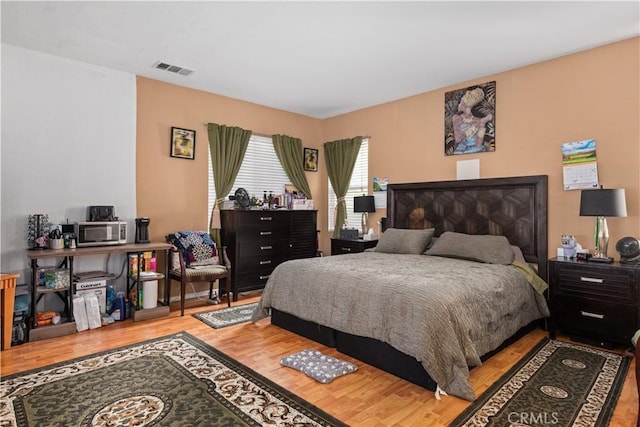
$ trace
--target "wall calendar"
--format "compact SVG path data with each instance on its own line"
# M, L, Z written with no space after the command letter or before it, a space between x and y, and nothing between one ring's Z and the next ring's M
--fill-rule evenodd
M571 142L562 144L563 182L564 190L586 189L599 188L596 151L596 143L595 138L581 141Z

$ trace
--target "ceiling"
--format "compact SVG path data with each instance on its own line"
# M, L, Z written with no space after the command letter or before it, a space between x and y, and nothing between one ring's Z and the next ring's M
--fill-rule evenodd
M316 118L326 118L436 89L640 35L640 5L637 1L569 2L482 1L344 2L319 2L265 1L255 2L119 1L23 2L1 1L1 41L5 43L102 66ZM152 68L159 61L195 70L186 76Z

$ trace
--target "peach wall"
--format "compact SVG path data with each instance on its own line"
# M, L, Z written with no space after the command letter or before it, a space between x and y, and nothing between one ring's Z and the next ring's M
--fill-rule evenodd
M561 143L592 138L596 138L599 180L607 188L626 188L628 218L608 218L611 240L608 253L617 257L614 244L622 236L640 236L640 69L639 65L640 37L522 68L481 78L389 103L328 119L323 122L323 133L326 140L358 134L370 134L369 159L369 176L389 177L389 183L429 181L456 179L456 162L460 160L480 159L480 178L526 175L549 175L549 254L554 255L562 234L574 234L584 246L593 249L594 219L578 216L580 191L563 191ZM496 153L444 156L444 95L447 91L496 80ZM384 210L375 214L375 219L386 214Z
M263 134L281 133L301 138L304 146L320 148L319 172L307 174L319 213L322 249L328 254L330 236L326 229L327 178L322 150L323 142L359 135L370 136L370 176L388 176L392 183L455 179L457 160L479 159L481 178L544 174L549 176L549 253L554 254L562 234L573 234L587 247L592 248L593 219L579 217L579 191L563 191L562 186L561 143L590 138L596 138L600 182L607 188L626 188L628 217L608 219L612 243L624 235L640 236L640 64L640 37L606 46L467 82L324 120L319 120L213 94L142 78L138 78L137 165L137 215L151 217L150 237L157 241L168 232L182 228L207 228L207 139L205 122L235 125ZM492 80L496 81L497 98L496 115L496 152L472 155L444 156L444 92ZM197 133L195 161L169 157L169 135L171 126L195 129ZM385 214L383 209L370 219L370 224ZM616 254L611 244L610 253Z
M149 236L152 241L164 241L164 236L173 231L193 229L208 230L208 138L205 124L209 122L241 127L259 134L285 134L302 139L303 146L316 147L320 145L320 121L311 118L221 96L139 77L137 81L137 140L136 157L137 179L136 183L137 203L137 216L147 216L151 219ZM170 131L172 126L196 130L195 160L178 159L170 157ZM307 177L313 195L320 192L321 181L318 173L308 172ZM179 288L174 281L170 290L173 297L179 295ZM196 284L196 291L201 292L209 288L206 283ZM165 267L161 260L159 268ZM318 167L325 168L321 162Z
M311 118L225 97L144 78L138 78L137 91L138 100L137 143L137 215L151 217L150 238L154 240L162 240L167 233L181 229L208 229L208 163L208 138L205 123L211 122L249 129L258 134L284 134L301 138L303 146L316 147L320 145L320 121ZM196 130L195 160L173 158L169 156L170 130L172 126ZM320 179L317 172L306 172L312 193L319 193Z

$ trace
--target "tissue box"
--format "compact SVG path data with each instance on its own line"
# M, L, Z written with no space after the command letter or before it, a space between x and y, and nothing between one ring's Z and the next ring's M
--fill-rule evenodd
M293 199L292 201L292 205L291 209L294 210L313 210L314 208L314 204L313 200L303 199Z
M221 207L219 208L222 210L233 210L237 209L239 205L238 204L235 200L224 200Z

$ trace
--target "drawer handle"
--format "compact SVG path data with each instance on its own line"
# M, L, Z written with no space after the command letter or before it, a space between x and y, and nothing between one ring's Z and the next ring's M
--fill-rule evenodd
M260 217L260 220L263 221L271 221L272 219L272 217Z
M272 261L271 260L268 260L264 261L260 261L259 264L262 265L267 265L272 263Z
M598 283L602 284L604 281L603 279L587 277L580 276L580 280L584 282Z
M259 276L260 281L261 280L268 279L269 277L269 275L265 275L263 276Z
M260 234L261 236L265 236L272 235L272 232L270 231L261 231Z
M263 250L268 250L273 249L273 246L261 246L260 249Z
M585 311L580 311L581 315L585 317L589 317L599 319L604 319L605 315L601 314L598 314Z
M351 252L351 248L347 248L343 247L341 249L346 252Z

